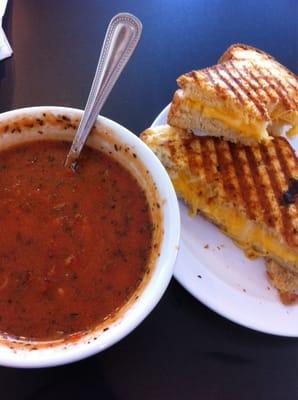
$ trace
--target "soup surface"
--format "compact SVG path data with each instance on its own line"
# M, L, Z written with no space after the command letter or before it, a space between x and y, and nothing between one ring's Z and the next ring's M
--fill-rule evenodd
M144 193L134 177L114 159L96 150L85 147L76 172L66 170L63 165L70 144L62 141L41 141L21 145L2 151L0 157L0 332L38 340L59 338L91 328L110 316L129 299L140 283L148 267L148 260L152 243L152 224L150 210Z

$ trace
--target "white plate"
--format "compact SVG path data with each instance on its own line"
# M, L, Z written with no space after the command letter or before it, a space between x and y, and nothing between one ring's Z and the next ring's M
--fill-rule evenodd
M298 305L286 306L281 303L277 292L270 284L266 276L265 267L263 259L249 260L239 248L213 225L200 216L192 217L188 215L187 207L180 200L181 222L181 234L180 249L176 263L174 275L181 285L195 297L211 309L234 322L261 332L285 336L298 337ZM152 126L165 124L169 108L168 105L155 120ZM298 140L296 139L291 142L297 152L298 146Z

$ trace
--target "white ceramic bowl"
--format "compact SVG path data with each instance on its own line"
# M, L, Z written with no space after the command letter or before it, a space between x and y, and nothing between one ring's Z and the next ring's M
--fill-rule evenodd
M118 160L126 165L137 178L146 191L150 205L154 196L160 200L162 218L159 231L163 233L159 250L160 254L156 259L148 278L144 282L134 298L118 313L114 319L106 323L107 330L101 325L82 337L69 341L36 343L16 342L4 337L0 339L0 365L25 368L38 367L46 367L64 364L76 361L92 355L110 347L131 332L152 310L156 305L165 291L172 276L175 261L179 246L180 223L179 210L175 193L169 178L161 163L149 148L136 136L120 125L104 117L99 117L96 123L96 128L87 143L104 151L113 151L115 142L117 150L126 147L129 151L118 151L113 154ZM35 107L15 110L0 115L0 151L14 143L26 142L35 140L54 139L72 140L78 122L82 114L82 110L60 107ZM153 184L148 185L148 178ZM148 194L149 186L152 193ZM136 158L138 164L133 163Z

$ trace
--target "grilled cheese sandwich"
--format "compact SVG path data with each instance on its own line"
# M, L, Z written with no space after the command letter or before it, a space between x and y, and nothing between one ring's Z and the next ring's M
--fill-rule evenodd
M263 52L245 45L234 45L220 58L220 63L212 67L197 71L193 71L179 77L177 81L180 88L174 96L168 118L169 125L187 129L197 129L214 136L220 136L227 140L235 142L241 142L248 145L258 142L265 142L270 140L272 135L280 135L284 129L288 129L288 133L292 136L298 133L298 78L270 56Z
M182 198L189 206L191 214L201 213L215 224L241 247L249 257L264 256L294 274L298 274L298 201L297 197L290 205L284 202L283 194L288 190L290 180L298 178L298 162L294 152L288 142L283 138L274 138L266 144L258 144L251 147L227 142L210 136L195 136L189 131L172 127L166 125L149 129L142 133L141 138L158 156L168 171L178 196Z

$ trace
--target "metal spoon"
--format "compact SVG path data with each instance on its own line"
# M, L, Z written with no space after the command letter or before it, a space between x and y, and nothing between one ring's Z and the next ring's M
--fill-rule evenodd
M121 73L134 51L140 38L142 30L142 25L138 18L128 13L120 13L113 17L108 27L100 55L95 75L84 112L69 152L66 158L65 166L74 168L84 145L100 111Z

